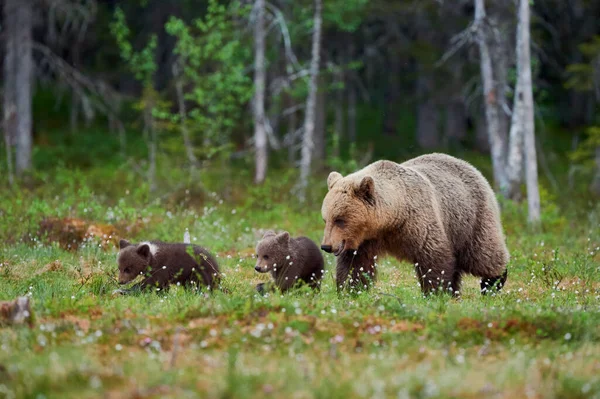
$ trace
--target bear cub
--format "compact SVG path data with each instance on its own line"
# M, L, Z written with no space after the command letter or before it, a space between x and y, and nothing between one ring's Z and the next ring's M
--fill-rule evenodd
M313 289L319 289L324 272L324 262L323 257L317 245L307 237L292 238L287 231L276 235L274 231L267 231L256 247L257 260L255 270L260 273L270 272L276 286L283 292L287 291L298 283L305 283ZM262 283L256 286L257 292L264 293L268 287Z
M199 286L205 286L211 289L217 287L220 274L218 264L215 259L206 249L192 244L172 243L167 243L159 241L142 242L138 244L134 244L122 239L119 243L118 265L119 269L119 284L126 284L132 281L139 275L143 275L145 279L131 288L143 290L148 287L163 289L172 284Z

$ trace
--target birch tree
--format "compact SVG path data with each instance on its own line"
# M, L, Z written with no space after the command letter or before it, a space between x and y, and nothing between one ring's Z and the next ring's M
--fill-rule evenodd
M265 30L264 22L265 6L265 0L256 0L255 4L256 10L256 20L254 26L255 57L254 58L254 82L255 90L253 103L254 117L255 162L255 183L262 183L265 179L267 170L268 152L268 141L265 120Z
M301 153L300 174L300 199L303 203L305 199L308 182L308 178L310 174L313 149L314 147L313 138L315 127L316 103L320 58L321 24L322 0L315 0L315 9L313 27L309 87L309 91L306 104L304 130Z
M502 136L500 118L501 104L498 103L497 98L494 69L490 52L488 28L486 21L486 13L484 0L475 0L475 18L474 27L476 34L476 38L479 50L481 75L483 86L485 109L485 115L492 158L493 171L495 185L501 187L505 187L507 183L505 171L505 144Z
M493 60L489 46L490 41L502 42L499 32L491 32L486 17L484 0L475 0L475 17L474 28L476 32L480 56L480 65L484 91L486 120L492 156L495 183L505 197L518 200L520 196L520 186L523 172L522 167L525 158L529 221L534 224L540 220L540 207L534 125L534 112L531 69L529 0L519 0L516 48L517 60L517 77L510 129L508 140L503 138L504 130L502 121L503 103L498 101L498 97L504 97L504 82L501 81L505 74L504 70L494 71L494 67L501 69L505 67L504 60L497 58L504 54L501 44ZM500 80L493 78L500 76Z
M4 18L6 29L4 33L6 46L4 64L4 80L6 84L4 92L4 126L9 166L9 179L12 179L12 144L16 147L15 167L17 175L21 175L32 166L32 96L33 72L32 41L33 5L31 0L4 0Z
M518 75L517 92L516 96L519 100L522 96L521 112L523 116L524 142L524 146L526 170L526 177L528 208L528 218L530 223L538 223L540 219L540 203L537 166L537 158L535 140L534 111L532 83L530 47L530 17L529 0L520 0L519 4L517 38L517 69Z

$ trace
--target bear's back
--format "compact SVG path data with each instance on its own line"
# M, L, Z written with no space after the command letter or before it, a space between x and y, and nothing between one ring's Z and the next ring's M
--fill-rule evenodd
M467 162L445 154L434 153L421 156L408 161L400 165L415 171L429 180L435 192L435 197L437 205L444 215L444 226L450 234L456 246L460 247L470 240L473 229L480 218L495 218L499 220L499 212L497 202L493 191L489 183L477 169Z

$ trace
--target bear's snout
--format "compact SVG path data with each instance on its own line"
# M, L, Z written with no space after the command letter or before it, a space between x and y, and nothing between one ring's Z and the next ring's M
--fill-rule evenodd
M321 245L321 249L326 252L329 253L333 252L332 251L332 246L330 245Z
M262 270L261 266L260 265L256 265L255 268L255 269L257 272L261 272Z

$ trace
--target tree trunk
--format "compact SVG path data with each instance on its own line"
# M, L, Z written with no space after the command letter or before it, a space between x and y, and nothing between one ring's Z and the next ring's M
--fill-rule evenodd
M438 112L438 108L434 100L435 84L434 80L433 67L430 63L425 60L420 60L417 67L416 89L417 105L417 122L416 131L418 145L424 149L432 149L440 146L440 132L438 128L439 117ZM417 40L424 43L431 43L435 42L434 30L428 15L424 13L420 13L416 22L417 26Z
M475 142L477 150L487 154L491 153L490 152L490 144L486 121L484 106L480 106L472 117L474 121L475 137Z
M8 178L10 184L12 185L14 181L13 166L13 147L16 140L17 132L16 87L16 82L15 78L17 66L16 60L17 54L17 38L15 33L17 22L15 16L14 17L16 1L6 1L4 7L4 21L5 43L4 66L3 115L3 121L4 139L6 147Z
M525 117L524 90L522 76L520 73L516 86L510 131L508 156L506 166L507 184L502 190L503 197L518 201L521 199L520 187L522 180L523 173L524 141ZM520 52L522 51L520 42L517 47L517 52L521 58ZM520 60L518 57L517 64L517 68L524 68L520 65Z
M595 175L591 184L590 185L590 190L594 195L599 196L600 196L600 146L597 146L595 152Z
M351 79L347 79L346 83L347 83L348 108L347 113L347 122L348 138L351 143L355 143L357 138L357 95L356 88L354 84L352 84ZM347 58L346 62L349 63L352 59L354 55L354 45L352 42L348 45L347 54ZM354 72L349 72L350 78Z
M268 154L268 141L265 123L265 40L264 18L265 0L256 0L256 20L254 26L255 54L255 67L254 78L255 92L254 99L255 151L255 163L256 167L255 174L255 183L260 184L265 180L267 170Z
M333 157L338 158L340 155L340 145L344 137L344 91L343 87L344 81L344 74L341 67L335 72L336 88L335 114L334 123L334 136Z
M477 38L480 56L480 66L483 85L486 121L492 158L494 181L496 187L506 187L504 139L503 141L501 130L499 110L497 98L497 89L494 82L494 71L488 43L489 38L486 29L486 16L484 0L475 0L475 25L477 28Z
M297 148L296 147L297 143L296 143L297 117L297 112L289 112L288 119L288 130L287 134L289 138L288 145L288 161L291 166L295 165ZM287 105L288 109L292 109L296 105L294 100L290 93L286 94L287 101Z
M502 20L502 15L495 17L491 17L491 24L495 26L496 32L493 36L492 42L494 45L491 52L491 57L494 68L496 103L499 126L498 132L500 141L502 144L502 151L506 160L509 142L510 116L509 118L507 94L509 88L508 79L509 61L511 57L511 53L510 31L512 24Z
M517 44L517 65L518 79L522 92L517 92L517 97L523 97L523 120L526 168L526 177L528 208L528 219L530 223L535 224L540 222L540 202L538 181L537 158L535 140L534 110L532 86L531 60L530 53L530 17L529 0L520 0L518 17Z
M191 168L194 169L198 166L198 161L194 153L194 150L189 131L187 123L187 113L184 94L183 86L183 82L181 78L176 76L175 78L176 80L175 84L180 120L180 127L182 135L183 142L185 147L186 155Z
M466 137L467 130L466 115L466 108L464 103L458 97L446 105L446 116L444 136L450 147L457 147Z
M4 97L4 113L5 141L10 144L16 144L16 172L18 176L32 167L32 93L33 71L32 44L32 20L33 6L31 0L4 0L4 11L6 52L4 66L4 79L6 83ZM9 173L12 173L12 156L9 156Z
M400 81L399 52L394 49L396 48L391 48L389 54L389 60L388 83L384 95L384 101L383 134L389 136L395 136L398 132L398 128L397 124L398 120L398 97L400 93Z
M148 163L149 161L147 176L150 192L154 192L156 189L156 180L157 136L156 127L154 123L154 118L152 114L153 105L151 100L145 107L144 112L144 123L145 137L147 141L149 156Z
M320 168L325 162L326 154L326 97L326 86L324 76L320 75L316 100L315 119L314 142L314 150L313 163L316 168Z
M458 147L465 139L467 135L467 112L462 93L463 81L463 71L462 73L463 64L462 60L454 58L452 63L449 64L451 79L449 86L448 100L445 107L446 115L444 129L444 138L445 144L451 147Z
M424 149L432 149L439 146L438 115L438 110L432 98L431 98L434 85L433 82L433 76L421 66L417 80L417 99L418 103L417 108L417 141L420 147Z
M304 202L306 198L306 189L308 185L308 178L310 174L313 148L313 137L315 126L315 113L319 74L320 54L321 26L321 14L322 4L321 0L315 0L315 7L314 22L312 40L312 49L310 69L310 74L309 91L306 105L304 131L301 155L300 196L300 201Z

